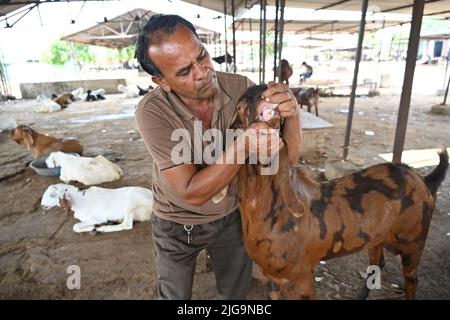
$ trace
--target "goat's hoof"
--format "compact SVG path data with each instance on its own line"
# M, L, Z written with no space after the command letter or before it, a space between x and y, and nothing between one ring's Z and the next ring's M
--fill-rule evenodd
M366 287L362 287L358 293L353 297L351 298L354 300L367 300L367 299L369 296L369 289Z
M94 230L89 231L89 234L93 236L96 236L99 232L98 233L97 229L92 229Z

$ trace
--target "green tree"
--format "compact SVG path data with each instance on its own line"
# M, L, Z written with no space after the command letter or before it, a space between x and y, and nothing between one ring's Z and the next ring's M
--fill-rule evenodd
M73 43L69 43L65 41L56 41L51 44L49 49L44 53L43 57L43 61L50 64L57 65L63 65L69 61L72 57L76 62L81 67L83 63L95 62L95 56L90 50L89 46L84 44Z
M134 46L129 46L116 51L118 51L117 57L119 61L128 61L133 59L134 58L135 50Z
M50 64L57 65L63 65L68 61L70 60L71 54L71 49L67 42L61 41L56 41L51 44L49 49L44 53L43 57L43 61Z

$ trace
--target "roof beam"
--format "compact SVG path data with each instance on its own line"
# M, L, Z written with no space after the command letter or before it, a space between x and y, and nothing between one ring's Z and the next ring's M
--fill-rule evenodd
M315 9L315 11L321 10L328 9L335 6L351 1L352 0L344 0L340 1L330 4L324 6L319 8Z
M384 10L380 11L383 12L390 12L399 10L404 9L410 8L414 6L414 4L408 4L410 5L406 5L397 7ZM440 0L429 0L425 1L425 4L437 2L442 1Z
M424 14L424 16L430 16L442 14L450 13L450 10L447 10L445 11L436 12L432 13Z

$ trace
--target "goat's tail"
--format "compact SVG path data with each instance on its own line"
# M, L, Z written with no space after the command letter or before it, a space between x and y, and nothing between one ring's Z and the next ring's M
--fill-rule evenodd
M449 157L448 153L445 147L443 147L441 151L437 154L439 154L440 161L438 165L430 174L425 177L424 178L426 184L428 188L432 193L434 195L436 195L438 189L445 177L447 169L448 169Z

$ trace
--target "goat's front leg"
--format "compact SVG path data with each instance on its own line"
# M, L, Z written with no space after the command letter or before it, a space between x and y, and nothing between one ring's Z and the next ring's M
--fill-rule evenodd
M315 294L313 281L313 277L311 272L305 272L299 276L293 281L282 287L286 289L284 290L287 299L299 299L306 300L315 299Z
M272 300L280 300L281 296L281 290L280 285L277 284L272 281L269 281L268 285L269 291L269 299Z
M81 221L83 222L76 223L73 227L73 231L77 233L85 232L89 232L95 229L95 222L89 221Z
M96 228L96 231L101 232L112 232L126 230L131 230L133 226L133 213L131 212L127 212L124 219L122 223L115 225L109 225L103 226Z

